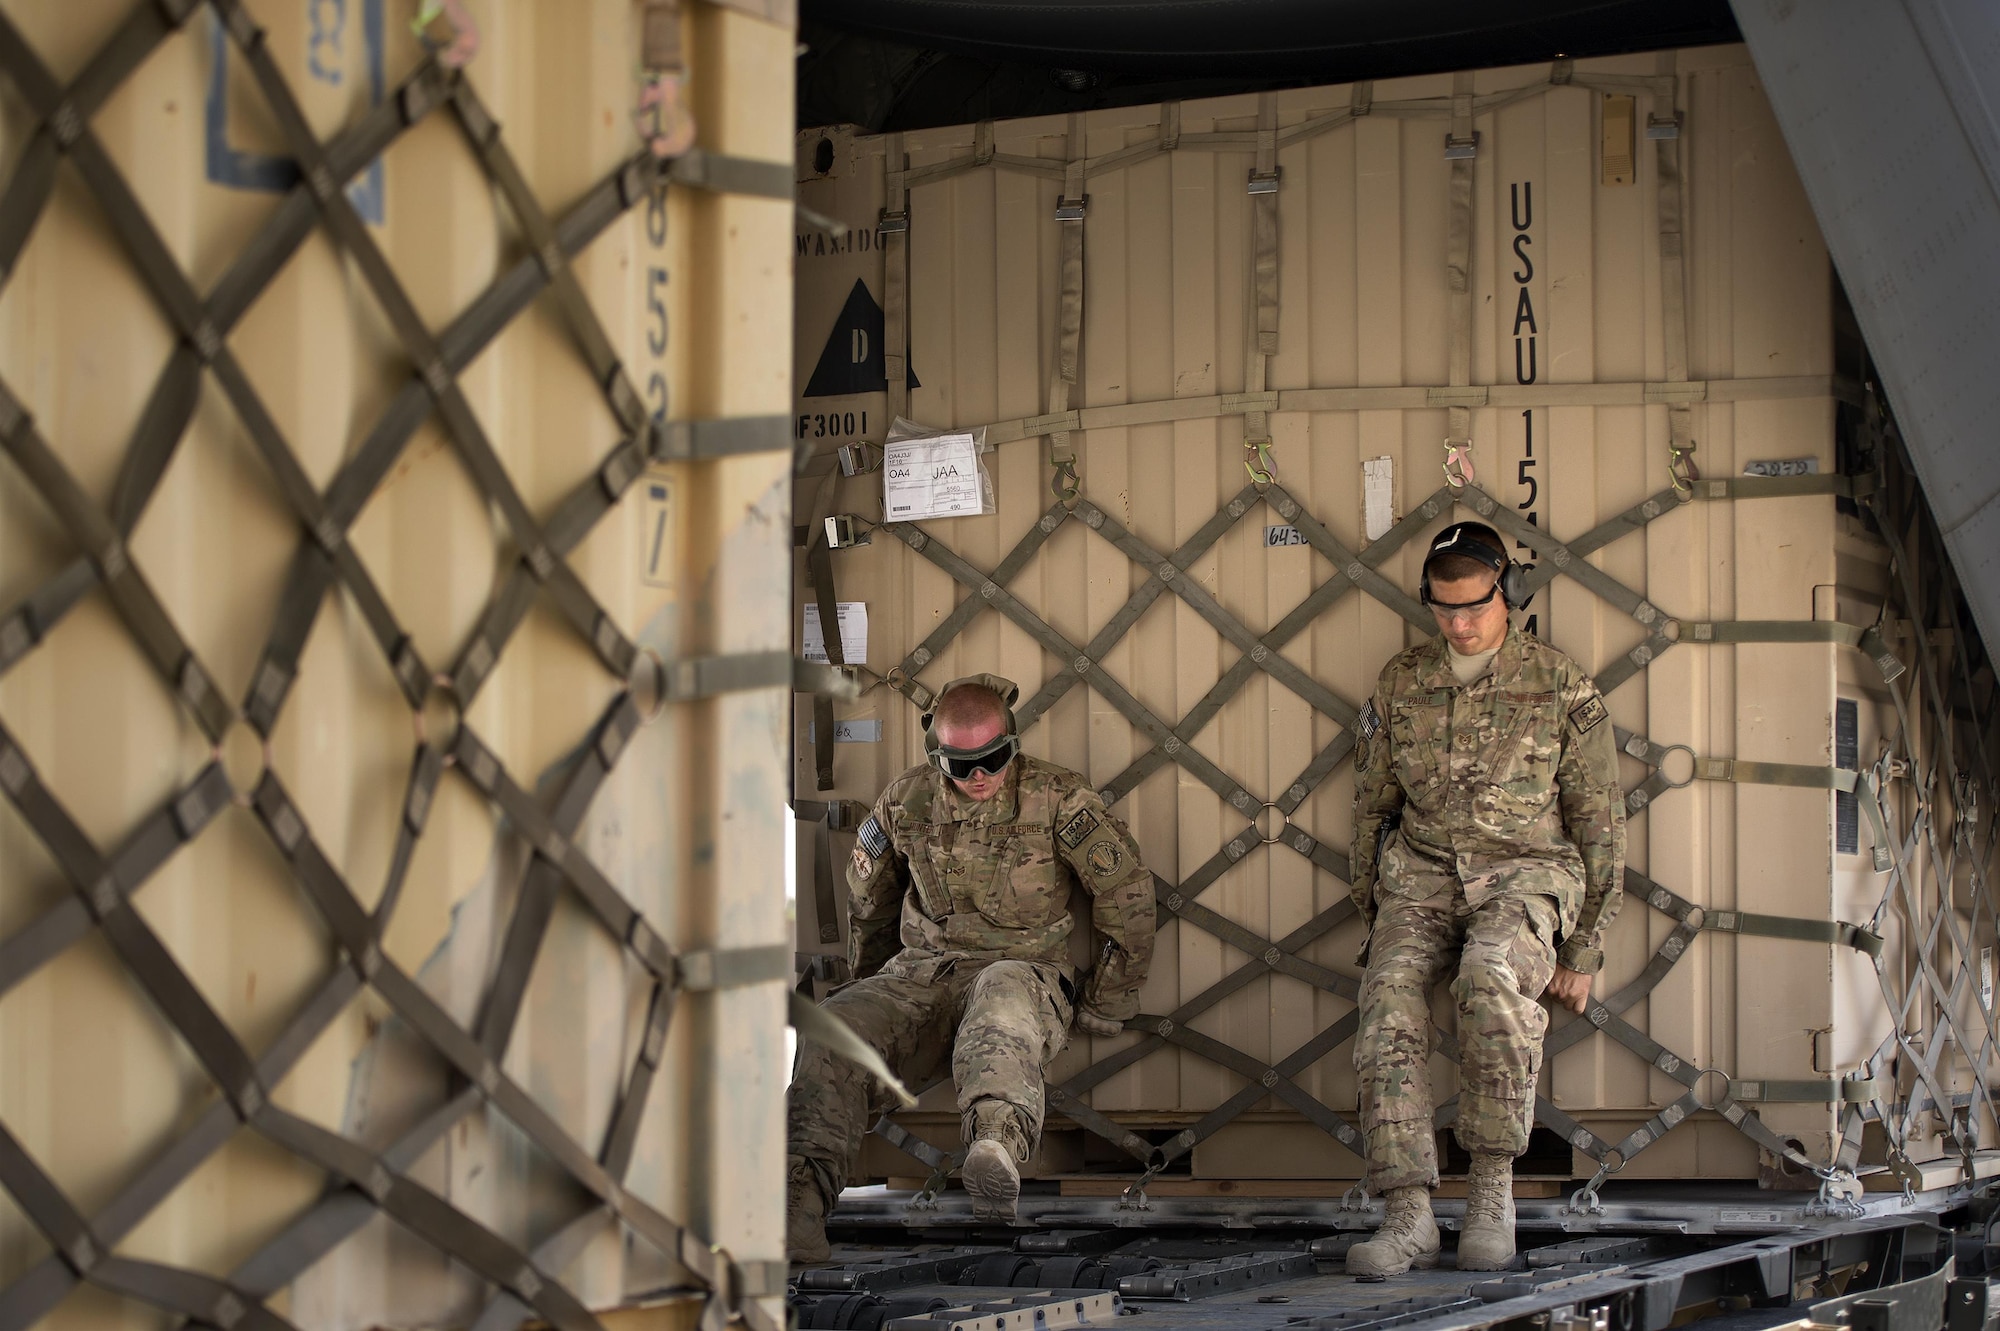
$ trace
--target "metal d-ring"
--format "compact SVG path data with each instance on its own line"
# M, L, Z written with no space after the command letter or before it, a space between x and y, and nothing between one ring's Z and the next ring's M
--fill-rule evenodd
M1699 760L1693 749L1689 745L1676 743L1657 747L1661 756L1660 760L1656 767L1656 774L1669 790L1683 788L1694 782L1699 765ZM1687 777L1679 781L1673 780L1666 772L1665 756L1677 751L1686 754L1690 760L1690 770Z

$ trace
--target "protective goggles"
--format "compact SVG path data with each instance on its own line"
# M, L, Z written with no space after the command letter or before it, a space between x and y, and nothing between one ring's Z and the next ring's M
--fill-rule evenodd
M959 780L969 780L979 773L998 774L1013 760L1019 750L1018 736L1006 734L983 746L973 749L961 749L939 744L930 755L934 764L949 777Z
M1464 616L1493 601L1501 592L1497 581L1485 595L1470 601L1462 602L1445 602L1433 599L1425 602L1433 611L1444 617Z

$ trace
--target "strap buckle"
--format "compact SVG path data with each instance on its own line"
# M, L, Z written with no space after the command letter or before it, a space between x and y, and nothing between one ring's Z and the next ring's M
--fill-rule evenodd
M871 543L871 536L863 524L863 520L854 514L833 514L824 519L824 531L829 549L839 550Z
M1270 172L1250 171L1247 180L1247 193L1251 195L1270 194L1278 192L1282 176L1282 167L1274 167Z
M1448 485L1455 490L1476 483L1476 472L1471 452L1472 444L1470 440L1459 441L1447 438L1445 442L1446 455L1443 465L1443 472Z
M877 230L879 234L906 233L911 229L908 207L895 211L884 209L880 211Z
M685 101L684 72L675 70L650 72L644 77L633 116L635 128L651 155L657 159L679 157L694 145L696 126L691 107Z
M883 459L881 451L874 445L864 441L840 445L836 451L837 462L842 475L848 477L872 473L880 469Z
M1244 465L1251 480L1260 487L1273 484L1276 480L1275 466L1269 453L1270 439L1266 437L1256 439L1248 438L1244 440L1243 447L1251 456L1245 458Z
M1693 497L1695 483L1701 479L1701 473L1693 459L1694 445L1691 443L1684 447L1670 447L1669 472L1673 490L1678 500L1685 503Z
M1059 221L1081 221L1085 219L1089 203L1089 195L1085 194L1074 198L1059 197L1055 211L1055 218Z
M1078 499L1080 492L1079 479L1075 461L1072 457L1052 461L1053 474L1051 482L1051 489L1056 498L1066 505L1072 504Z
M480 45L478 29L466 8L463 0L425 0L411 24L412 31L427 47L435 52L439 64L446 69L463 69L476 55Z

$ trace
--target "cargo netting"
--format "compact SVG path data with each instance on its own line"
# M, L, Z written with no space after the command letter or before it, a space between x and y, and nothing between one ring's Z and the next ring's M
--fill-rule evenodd
M1142 1037L1046 1091L1050 1108L1124 1152L1138 1167L1123 1204L1143 1207L1147 1183L1226 1124L1273 1097L1361 1156L1362 1138L1351 1117L1306 1092L1297 1078L1356 1036L1352 1011L1279 1060L1267 1063L1194 1028L1197 1018L1260 977L1279 973L1354 1003L1359 980L1308 959L1308 948L1356 913L1346 896L1282 938L1267 939L1202 903L1203 894L1265 847L1296 855L1345 884L1349 859L1292 819L1317 786L1351 757L1358 707L1287 659L1283 649L1352 591L1371 596L1424 633L1436 632L1430 613L1377 570L1435 522L1468 512L1535 552L1531 592L1566 576L1642 628L1639 645L1598 665L1596 683L1610 695L1668 651L1716 643L1833 643L1860 652L1893 702L1896 726L1871 761L1847 768L1710 758L1618 727L1618 746L1649 772L1626 796L1628 817L1696 780L1803 787L1852 795L1871 827L1882 896L1868 920L1803 919L1705 908L1629 866L1625 891L1672 924L1635 979L1547 1034L1544 1065L1600 1032L1684 1089L1621 1139L1612 1142L1541 1095L1535 1118L1598 1166L1570 1206L1592 1212L1602 1183L1696 1112L1711 1110L1775 1159L1820 1181L1815 1209L1855 1213L1865 1126L1880 1123L1889 1164L1906 1189L1922 1183L1904 1145L1935 1121L1971 1179L1982 1123L1997 1121L1990 1077L1999 1031L1976 940L1994 931L1994 677L1888 410L1860 379L1766 383L1762 392L1834 396L1862 461L1843 475L1701 477L1690 404L1732 398L1688 378L1680 235L1680 115L1671 53L1656 78L1585 77L1561 60L1544 84L1476 98L1462 75L1451 98L1384 107L1359 83L1353 106L1280 130L1267 93L1254 134L1181 135L1177 106L1165 107L1158 141L1070 162L996 155L984 124L973 155L910 169L898 135L887 136L885 346L905 345L910 184L973 170L1015 170L1062 180L1060 290L1047 412L985 427L995 444L1048 437L1053 504L993 569L979 569L915 522L874 526L953 578L964 592L923 641L883 677L855 666L866 687L889 687L922 708L935 697L919 676L978 615L1003 615L1042 647L1053 673L1016 711L1026 731L1069 691L1085 683L1143 737L1145 752L1099 788L1113 808L1151 774L1173 764L1246 820L1215 854L1173 884L1155 876L1160 921L1211 933L1247 960L1168 1014L1142 1014L1124 1024ZM1467 382L1472 310L1465 277L1471 226L1472 116L1569 83L1652 98L1668 377L1662 383L1488 388ZM1387 110L1449 120L1452 383L1429 387L1266 391L1265 366L1276 347L1275 149ZM1070 408L1081 319L1085 177L1160 153L1212 148L1238 152L1253 143L1246 392L1209 399ZM1889 550L1893 586L1875 622L1681 620L1591 562L1591 556L1685 506L1827 495L1861 513ZM1750 1069L1706 1068L1659 1043L1623 1016L1655 990L1703 931L1848 947L1871 959L1895 1029L1847 1077L1767 1079ZM1469 414L1474 407L1626 402L1668 409L1667 488L1581 534L1563 540L1479 488L1472 468ZM1270 443L1272 411L1447 407L1444 484L1363 549L1351 551L1281 483ZM1249 484L1175 550L1157 550L1089 499L1072 432L1198 417L1241 419ZM1199 750L1196 740L1247 681L1261 672L1335 723L1341 732L1282 789L1250 791ZM1266 633L1253 632L1188 572L1234 525L1264 513L1295 528L1333 572ZM1154 601L1176 596L1241 655L1183 718L1157 716L1105 668L1107 655ZM1133 561L1145 579L1088 643L1072 642L1008 590L1054 533L1074 521ZM1169 1044L1238 1075L1242 1089L1159 1145L1088 1106L1091 1090ZM854 802L798 800L796 817L816 823L820 942L836 943L831 836L866 815ZM1840 1116L1831 1158L1815 1159L1761 1120L1757 1105L1818 1102ZM872 524L838 510L839 481L867 467L825 454L800 465L800 488L856 532ZM884 1116L874 1131L932 1171L919 1202L928 1204L961 1160ZM816 521L800 530L823 624L832 622L836 546ZM817 726L821 789L832 787L831 708ZM908 402L900 358L891 358L886 381L893 419ZM802 987L840 970L829 957L807 958ZM1456 1062L1454 1036L1436 1027L1434 1049ZM1454 1121L1456 1098L1438 1106L1438 1129ZM1083 142L1081 117L1070 118L1071 149ZM1903 945L1884 946L1892 922Z
M28 1328L84 1282L203 1327L286 1327L276 1296L379 1213L490 1284L478 1328L600 1325L563 1279L581 1248L611 1225L685 1270L704 1296L703 1326L779 1326L760 1298L782 1290L782 1265L739 1261L624 1186L679 995L784 979L790 958L780 948L678 953L572 837L636 729L663 707L735 690L795 687L794 661L783 652L662 661L637 648L564 560L651 463L791 450L784 417L669 423L644 406L569 263L633 207L664 208L663 191L679 187L789 199L788 168L694 150L670 159L639 151L555 218L535 198L467 73L434 53L371 111L325 142L315 136L251 13L237 0L143 0L66 87L0 12L0 69L38 123L0 197L0 273L12 273L67 164L79 177L179 340L127 446L109 504L91 497L15 392L0 382L0 446L73 546L64 569L0 618L0 673L20 663L84 600L100 592L218 757L111 848L94 843L39 776L25 749L0 725L0 787L68 881L70 896L0 944L0 994L94 933L213 1083L185 1131L130 1172L107 1205L87 1215L1 1124L0 1184L53 1249L0 1292L0 1329ZM198 292L92 128L92 115L168 39L193 21L216 22L253 75L297 177L213 290ZM301 538L250 691L239 703L221 695L135 559L128 541L183 437L210 375L272 476ZM381 651L418 724L391 866L372 907L335 866L275 769L231 781L222 746L245 727L259 746L277 723L321 603L342 595ZM227 816L256 819L332 941L329 971L266 1048L246 1048L134 904L150 877L185 845ZM324 492L316 488L230 348L229 333L309 236L322 227L385 314L411 369L394 399ZM446 671L422 659L347 534L417 428L434 413L503 528L499 588ZM503 1065L557 898L571 895L651 981L644 1031L595 1150L577 1141ZM457 125L523 243L483 293L441 330L427 327L344 187L411 128L442 113ZM441 782L462 782L533 847L476 1024L463 1026L381 945ZM618 425L595 473L542 519L528 511L455 376L546 293ZM468 722L427 734L421 718L443 697L461 715L536 602L553 606L621 688L551 779L522 784ZM409 1026L449 1075L450 1094L380 1153L274 1104L272 1095L317 1039L366 990ZM325 1175L322 1199L259 1240L253 1254L224 1276L119 1255L120 1242L240 1131L253 1133ZM412 1167L466 1117L487 1107L505 1117L574 1185L565 1220L527 1246L514 1243L412 1176Z

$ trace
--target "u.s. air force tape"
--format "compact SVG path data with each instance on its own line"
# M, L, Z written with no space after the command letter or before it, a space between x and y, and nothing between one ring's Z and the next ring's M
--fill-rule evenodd
M858 830L859 843L869 856L879 859L888 853L891 845L890 839L875 817L871 816L861 826Z
M1359 714L1357 724L1357 734L1359 742L1367 743L1381 727L1381 720L1371 698L1364 702Z

